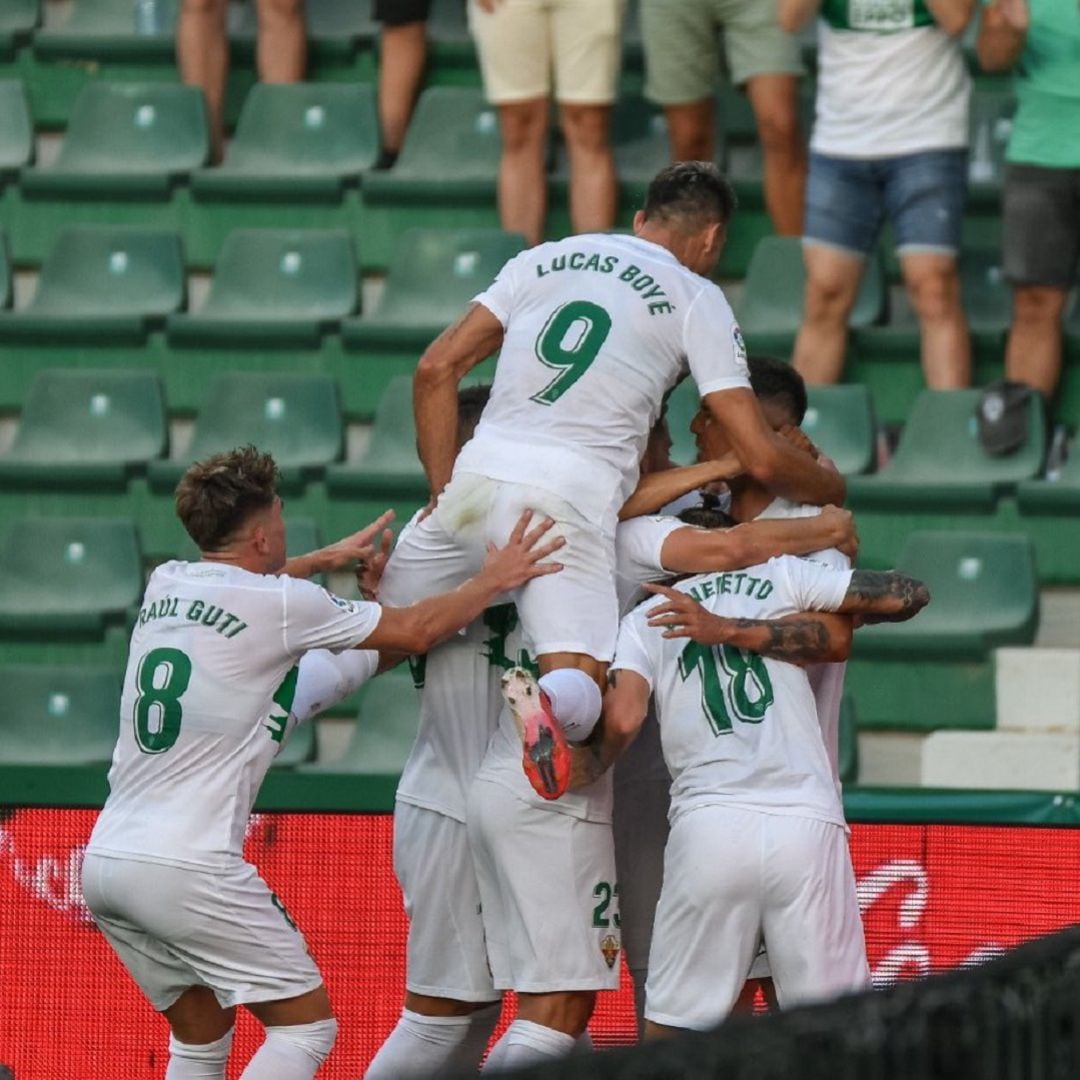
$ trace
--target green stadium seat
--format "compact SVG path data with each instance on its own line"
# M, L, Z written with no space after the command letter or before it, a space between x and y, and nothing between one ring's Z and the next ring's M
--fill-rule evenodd
M855 635L855 655L859 657L912 657L985 659L996 646L1032 644L1039 618L1039 586L1032 544L1026 536L995 533L930 531L911 534L898 561L898 568L927 583L933 600L916 618L903 623L864 626Z
M122 617L139 600L144 585L138 536L134 524L126 518L22 518L11 525L0 538L0 633L15 635L102 632L108 623Z
M162 384L156 373L140 370L51 369L38 372L26 398L11 449L0 457L0 488L56 488L124 490L132 473L165 453L169 436Z
M460 202L494 204L496 178L501 152L501 140L496 109L486 102L480 89L437 86L425 90L418 101L401 154L393 168L365 176L362 189L366 203L378 204L390 201L427 204L433 200L453 204Z
M478 66L476 49L467 25L466 5L456 0L433 0L427 26L430 53L433 63L444 68L469 68L475 70Z
M697 449L694 435L689 430L692 421L700 406L700 397L695 383L692 377L687 377L673 389L668 398L666 408L666 416L669 430L672 440L671 456L673 461L680 465L688 465L697 462Z
M358 3L353 0L305 0L304 9L309 57L312 61L350 63L361 49L370 48L378 33L378 25L371 17L370 5ZM254 4L249 3L242 6L235 26L229 34L233 41L247 47L253 47L257 32L257 15Z
M13 296L13 276L10 255L6 235L0 229L0 309L7 309L11 307Z
M1067 460L1055 479L1033 479L1024 481L1018 485L1018 502L1022 515L1074 516L1080 509L1080 445L1073 443Z
M752 350L786 352L793 342L802 320L805 285L805 272L800 238L771 236L759 240L751 258L742 297L735 310L739 324ZM884 314L886 294L884 276L880 260L875 256L868 260L857 300L849 320L851 327L866 326L879 321Z
M34 140L33 125L26 93L22 82L17 80L0 80L0 181L4 181L34 160ZM3 25L0 14L0 51L2 51Z
M40 0L6 0L0 9L0 56L7 57L12 55L16 47L26 44L30 39L32 33L39 23L41 17Z
M853 785L857 783L859 766L858 745L858 729L855 703L850 696L845 695L841 702L838 739L838 774L843 785Z
M922 391L909 417L892 461L877 476L849 478L848 499L852 508L915 509L969 509L991 512L1000 494L1037 475L1042 463L1045 441L1043 412L1037 400L1031 400L1028 443L1013 454L997 457L986 454L979 443L975 416L980 390L931 391Z
M419 711L418 699L407 664L400 666L372 680L361 691L359 716L344 755L340 760L301 766L304 771L347 773L369 776L391 777L396 782L410 751L417 730Z
M293 489L322 474L328 464L342 457L344 434L338 383L326 376L282 373L230 372L219 376L210 387L205 403L196 418L191 443L183 459L151 463L147 470L152 488L171 491L190 462L249 443L273 454L282 474L284 485Z
M145 343L149 331L163 326L166 316L184 306L186 295L186 275L180 236L160 230L103 226L69 226L61 232L43 264L35 296L27 307L0 316L0 340L40 344L79 341L90 343Z
M1012 127L1012 117L1015 110L1015 95L1011 87L1000 89L979 88L973 93L969 113L970 140L968 166L969 202L985 205L997 212L1005 164L1005 158Z
M876 424L870 390L864 385L846 384L830 386L808 386L808 409L801 426L810 439L836 464L841 473L848 475L872 472L876 453Z
M410 229L397 241L379 305L371 315L345 321L341 332L346 345L360 349L390 346L419 352L463 312L471 298L488 287L505 262L526 247L523 236L507 233L496 229Z
M174 25L180 0L154 0L153 5L137 5L131 0L75 0L63 22L56 26L41 28L33 37L34 56L48 60L105 61L150 64L175 63Z
M1010 324L1012 308L1012 292L1004 278L1000 251L974 250L961 252L960 266L963 294L963 304L972 334L980 334L1000 338Z
M391 381L379 402L370 441L363 456L355 462L332 465L327 469L327 490L330 496L347 495L410 497L426 501L428 494L427 480L417 455L415 426L412 401L412 380L410 376L397 376Z
M83 87L73 106L68 128L55 165L47 168L27 168L21 174L20 187L27 197L145 197L167 198L176 182L206 163L210 149L206 105L201 90L192 86L146 83L115 84L91 80Z
M312 761L315 756L316 747L315 734L315 726L310 720L295 727L286 740L271 764L272 768L290 768Z
M4 708L0 721L0 764L35 764L68 765L110 762L117 739L120 713L121 681L116 671L107 667L14 664L0 667L0 684L4 689Z
M228 235L219 258L204 306L195 313L172 315L167 322L169 344L194 347L213 345L258 345L275 347L318 348L323 333L357 310L359 293L357 262L351 237L343 230L236 229Z
M197 198L248 200L302 201L311 198L338 199L347 183L356 184L360 173L372 167L378 155L379 138L374 89L371 85L303 83L288 85L256 83L243 104L235 135L220 167L200 170L192 176L192 190Z

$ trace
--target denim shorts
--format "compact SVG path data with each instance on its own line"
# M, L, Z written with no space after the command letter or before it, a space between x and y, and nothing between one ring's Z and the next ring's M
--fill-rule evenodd
M943 149L872 159L839 158L811 152L806 201L804 239L866 256L874 249L885 217L891 222L899 254L921 252L955 254L960 250L962 217L967 183L967 149Z

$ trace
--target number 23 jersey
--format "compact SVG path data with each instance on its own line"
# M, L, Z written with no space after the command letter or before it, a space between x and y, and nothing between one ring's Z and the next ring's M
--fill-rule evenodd
M665 395L689 370L702 393L748 387L745 346L727 301L717 285L684 267L665 247L634 237L592 234L540 245L511 259L486 291L475 298L503 324L504 338L490 397L473 440L462 449L455 470L542 487L557 494L591 520L614 526L614 515L635 486L644 445Z
M843 811L819 724L815 701L806 673L800 667L727 646L704 646L685 638L663 638L662 627L648 626L648 611L658 605L654 596L623 618L612 670L632 670L647 680L654 694L665 761L673 777L671 820L699 806L720 804L759 812L799 816L844 825ZM773 620L804 611L831 611L841 604L850 584L851 573L786 555L740 572L702 574L679 582L675 587L696 597L710 612L723 617Z
M119 736L109 773L110 795L93 831L88 850L148 861L203 868L224 867L241 858L246 824L259 787L284 737L296 684L298 660L316 647L339 652L363 642L375 629L382 611L377 604L343 600L309 582L282 576L260 575L224 564L172 562L157 568L150 577L133 633L121 701ZM374 674L378 654L370 651L370 673Z

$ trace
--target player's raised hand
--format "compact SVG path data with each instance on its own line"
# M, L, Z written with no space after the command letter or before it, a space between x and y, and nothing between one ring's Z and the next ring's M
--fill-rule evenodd
M378 590L392 548L393 534L391 530L384 529L378 548L373 546L367 549L369 553L358 559L355 570L357 583L361 596L368 600L377 600Z
M997 0L996 4L992 5L1005 23L1011 28L1017 31L1027 31L1030 24L1030 15L1027 0Z
M712 614L692 597L681 591L658 584L645 584L644 589L666 598L665 602L649 610L649 626L663 627L663 637L668 638L689 638L707 645L724 644L730 636L728 632L730 620Z
M860 542L853 515L849 510L829 504L823 508L820 516L821 520L834 530L834 539L831 546L836 548L853 561L857 557Z
M382 546L385 542L385 527L395 518L395 512L389 508L373 522L357 532L341 539L319 550L320 564L323 572L332 572L348 568L356 561L369 561L376 553L376 541ZM384 535L383 540L378 539L381 531Z
M502 591L508 591L521 585L532 578L561 571L563 567L561 563L541 561L565 545L565 539L559 535L543 544L539 543L556 523L549 517L530 530L532 511L526 510L518 520L505 546L501 548L488 544L488 553L481 574Z

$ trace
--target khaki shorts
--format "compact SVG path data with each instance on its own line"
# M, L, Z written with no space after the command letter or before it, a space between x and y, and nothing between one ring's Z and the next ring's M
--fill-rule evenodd
M473 0L469 0L468 13L470 28L477 45L486 96L492 104L507 104L551 96L554 75L554 97L559 103L604 105L614 102L621 58L621 24L625 0L497 0L494 12L487 13Z
M646 96L661 105L687 104L713 97L720 77L720 50L722 37L727 71L733 85L741 86L754 76L769 74L804 75L797 40L779 27L777 20L778 0L641 0L641 25L646 65Z

